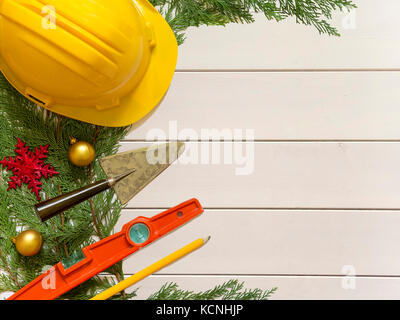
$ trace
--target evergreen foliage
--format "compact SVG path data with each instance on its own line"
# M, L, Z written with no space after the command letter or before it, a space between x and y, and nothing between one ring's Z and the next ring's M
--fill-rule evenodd
M7 191L7 181L10 173L1 169L0 174L0 292L19 290L48 268L83 247L112 234L123 208L111 191L105 192L71 209L67 213L41 223L33 209L37 199L23 184L22 189ZM32 147L50 144L47 163L53 165L60 174L43 182L41 193L42 199L51 198L105 177L97 159L117 152L120 142L129 131L129 127L117 128L99 127L59 116L36 106L14 90L4 77L0 75L0 157L13 156L18 137ZM333 11L349 9L356 7L351 1L341 0L151 0L170 24L176 35L179 45L184 41L184 31L191 26L210 25L226 25L230 23L254 23L254 14L263 13L267 19L280 21L289 17L295 17L297 22L314 26L321 34L338 35L338 31L325 20L331 18ZM148 299L267 299L277 288L265 291L259 289L243 290L243 284L234 279L210 290L198 293L182 290L175 284L166 284ZM119 280L124 278L121 262L105 271L114 277L94 277L61 297L69 299L87 299L115 284ZM10 238L27 228L35 229L40 232L45 240L42 251L34 257L24 257L18 254ZM68 161L69 137L90 142L94 145L96 152L96 160L88 168L77 168ZM136 296L136 290L129 294L121 293L112 299L128 299Z
M96 241L111 235L120 215L122 207L111 191L107 191L71 209L67 213L41 223L34 210L34 205L37 201L35 196L23 185L20 189L7 191L7 179L9 172L2 170L0 189L0 269L4 272L0 279L0 291L15 291L27 284L41 274L45 266L52 266L75 251ZM41 199L51 198L106 177L97 160L87 168L80 168L71 164L68 159L69 139L73 137L93 143L98 158L117 153L119 146L119 142L127 133L129 128L111 128L95 126L56 115L39 108L16 92L2 75L0 81L0 159L14 154L14 149L18 137L32 147L50 144L48 158L45 162L52 164L60 174L42 182ZM24 257L18 254L10 238L17 235L23 229L36 229L42 234L45 240L42 251L34 257ZM107 271L118 279L123 279L121 262ZM91 290L104 289L105 285L104 281L91 281ZM77 297L85 295L88 285L77 288L74 293Z
M184 31L190 27L198 27L202 25L210 26L214 25L221 26L225 26L230 23L253 23L255 20L255 15L261 13L269 20L281 21L291 17L295 18L297 23L314 26L320 34L325 33L329 35L339 36L337 29L329 24L327 20L331 19L334 11L348 11L356 7L353 1L343 0L149 0L153 5L157 7L164 16L174 31L179 44L183 43L185 39Z
M228 281L209 290L201 292L188 291L180 289L176 283L167 283L163 285L159 291L148 298L150 300L215 300L219 299L224 300L267 300L278 288L273 288L265 291L258 289L244 289L244 283L234 279Z

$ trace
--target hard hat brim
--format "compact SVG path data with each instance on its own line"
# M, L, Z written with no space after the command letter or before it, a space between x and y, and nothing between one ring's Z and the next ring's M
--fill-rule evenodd
M168 89L173 77L176 67L178 52L178 45L174 34L169 25L158 11L146 0L137 0L136 3L141 8L146 20L152 24L156 40L156 46L153 48L152 55L148 68L139 85L129 94L122 99L119 106L107 109L99 110L94 107L86 107L66 106L54 104L48 107L49 110L67 117L97 125L112 127L120 127L130 125L138 121L147 115L151 110L157 106L164 96Z

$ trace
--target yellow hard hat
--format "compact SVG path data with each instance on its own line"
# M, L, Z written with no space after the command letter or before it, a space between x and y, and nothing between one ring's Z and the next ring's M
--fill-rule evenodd
M0 0L0 70L12 85L21 93L34 102L49 110L71 118L98 125L115 127L129 125L141 119L157 105L167 91L175 70L178 50L176 39L168 24L155 8L146 0Z

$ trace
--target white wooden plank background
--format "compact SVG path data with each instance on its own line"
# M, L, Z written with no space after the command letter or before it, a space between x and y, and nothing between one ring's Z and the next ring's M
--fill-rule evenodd
M185 137L187 149L181 162L172 166L134 198L123 213L117 227L139 215L149 216L196 196L207 209L203 215L187 225L128 258L123 266L129 275L198 237L210 234L213 238L205 247L142 282L139 298L144 298L169 281L177 282L181 287L192 290L205 290L232 278L244 280L248 287L268 289L277 286L276 299L400 299L399 225L400 213L400 128L399 93L400 49L399 20L393 15L400 7L397 0L387 0L378 12L376 0L356 1L359 7L354 15L336 14L334 22L343 36L339 38L320 36L315 30L289 21L280 23L268 22L261 16L253 25L232 25L225 28L205 27L189 30L186 43L181 46L177 71L170 89L162 103L149 117L137 124L121 147L122 151L147 145L146 138L157 130L165 132L165 139L173 139L167 131L175 125L180 133L186 128L200 134L201 129L254 129L254 172L242 176L234 174L238 164L183 164L185 160L202 148L251 147L251 143L235 142L206 142L199 136ZM344 276L349 267L354 268L356 288L343 288ZM248 242L237 240L241 237L247 237Z
M191 154L202 154L201 150L204 146L210 150L215 145L222 155L226 146L246 150L251 148L251 143L223 143L191 142L186 144L186 150L177 163L164 172L133 199L127 206L132 207L169 207L195 196L201 200L204 206L214 208L383 208L400 208L400 198L397 191L400 187L400 143L394 142L379 143L353 142L348 143L326 142L262 142L254 144L254 172L249 175L236 175L236 169L245 166L241 164L187 164L182 162L190 159ZM122 145L121 151L142 147L143 143L127 142Z
M169 134L170 127L177 126L178 130L190 128L198 132L203 128L220 130L225 128L240 129L250 128L255 130L255 139L282 140L400 140L399 118L400 114L400 91L398 87L400 76L399 72L205 72L177 72L170 89L162 104L154 111L148 121L139 123L127 138L131 140L144 140L151 133L151 129L158 128Z
M146 299L152 294L160 289L163 284L173 282L178 284L180 289L195 291L204 291L230 280L235 279L245 283L246 288L268 288L279 287L270 299L316 299L329 300L333 299L337 300L346 299L352 300L359 299L399 299L392 293L400 291L400 278L376 277L364 277L348 278L327 276L323 277L319 276L243 276L174 276L163 275L161 276L152 276L144 280L134 288L138 288L136 299ZM342 283L350 283L356 287L346 286L347 289L343 288Z
M202 215L178 230L131 256L125 263L125 270L130 273L138 271L160 258L201 237L211 235L211 240L202 248L181 261L164 269L159 273L171 275L177 274L196 275L324 275L342 275L343 267L347 265L353 266L357 275L383 275L400 276L400 260L394 253L400 240L398 229L400 215L394 211L341 211L253 210L206 210ZM139 215L151 217L162 210L127 210L122 215L120 226Z
M244 25L230 25L226 27L202 27L198 29L193 28L187 34L187 41L180 49L179 56L178 69L209 70L219 70L223 69L236 70L254 70L327 69L331 70L344 69L391 69L400 67L400 35L397 31L400 27L400 21L396 17L394 13L400 9L400 3L396 0L384 0L385 6L378 5L376 0L360 0L355 2L358 6L355 15L355 26L344 13L336 14L333 24L338 27L341 37L320 36L312 27L297 25L293 20L280 23L269 21L260 16L254 24Z

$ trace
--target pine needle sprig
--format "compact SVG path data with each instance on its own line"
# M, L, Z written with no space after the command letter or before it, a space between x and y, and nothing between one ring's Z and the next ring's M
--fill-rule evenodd
M331 26L328 20L332 19L333 12L337 10L342 11L349 11L357 7L352 1L342 0L150 0L153 5L161 12L174 31L179 44L183 43L185 39L184 31L191 27L198 27L203 25L210 26L225 26L230 23L254 23L256 13L263 13L267 20L281 21L290 17L294 17L297 23L314 26L320 34L326 33L327 35L339 36L339 33L335 27Z
M224 300L266 300L271 297L273 293L278 289L274 288L264 291L260 289L244 289L244 282L240 282L236 279L233 279L206 291L196 292L179 289L179 286L175 283L167 283L162 286L159 291L151 295L147 300L215 300L219 299Z
M6 181L9 173L1 169L0 198L0 247L5 258L0 260L1 277L0 282L1 288L14 291L18 289L13 278L7 268L17 275L19 285L24 286L42 273L44 267L54 265L72 253L94 242L94 238L97 234L93 226L93 217L91 207L87 201L67 211L63 217L56 217L44 223L40 222L34 210L34 205L37 201L35 196L31 194L25 185L15 190L7 191ZM0 81L0 158L14 154L15 145L18 137L30 146L50 145L47 162L52 164L61 174L43 182L41 193L42 199L56 197L62 192L71 191L89 183L93 180L104 178L105 175L98 162L98 158L117 153L121 141L128 131L130 127L116 128L101 127L98 131L97 138L94 145L96 152L96 158L90 172L89 168L79 168L72 165L68 160L69 138L74 137L80 140L90 141L97 129L93 125L61 117L36 106L21 95L1 76ZM110 236L120 216L122 206L110 190L93 198L93 206L95 210L96 219L101 227L103 237ZM43 247L40 253L33 257L24 257L19 255L10 239L24 229L34 229L41 233L45 240ZM79 286L73 293L84 295L89 285L93 290L104 285L100 282L93 281L83 286ZM110 268L109 273L123 279L122 267L118 266L118 274Z

